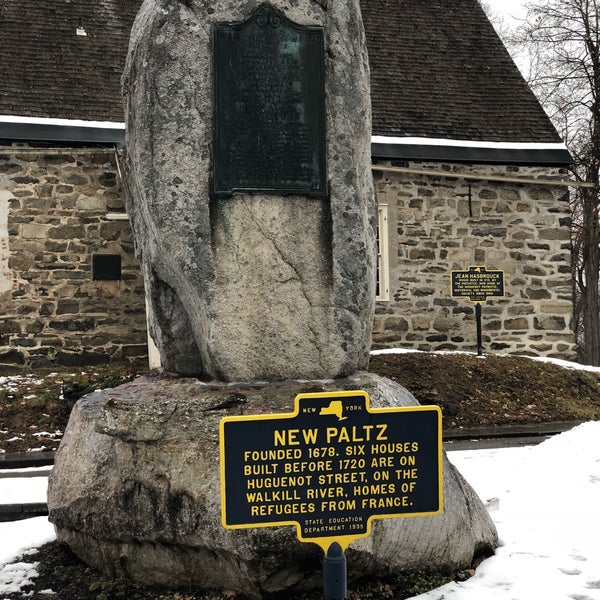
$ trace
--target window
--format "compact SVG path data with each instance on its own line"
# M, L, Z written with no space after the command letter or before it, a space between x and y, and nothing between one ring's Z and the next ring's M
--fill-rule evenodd
M389 301L389 291L388 238L388 205L378 205L377 250L377 272L376 295L376 300L381 301Z

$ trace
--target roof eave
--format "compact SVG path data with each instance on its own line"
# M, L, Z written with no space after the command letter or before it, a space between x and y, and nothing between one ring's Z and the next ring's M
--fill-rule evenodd
M89 122L74 120L31 119L10 117L0 117L0 139L14 141L29 141L62 143L124 145L125 133L124 125L120 123L106 122Z
M524 166L546 166L565 167L574 163L573 158L564 144L522 143L465 142L453 140L419 140L414 138L409 141L398 142L398 138L391 138L387 140L382 136L374 136L371 145L371 152L373 159L466 163L489 164L506 164Z
M371 152L373 159L403 160L495 164L508 164L528 166L567 166L573 164L573 158L564 144L471 142L459 140L422 138L396 138L376 135L372 137ZM34 141L63 143L123 145L125 141L125 128L123 123L113 122L90 122L75 120L10 117L0 117L0 139L15 141Z

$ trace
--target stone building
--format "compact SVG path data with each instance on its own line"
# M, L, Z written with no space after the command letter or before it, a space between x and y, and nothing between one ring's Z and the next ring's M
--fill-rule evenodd
M0 365L25 365L32 368L60 365L98 364L117 357L145 363L147 354L144 288L123 203L114 147L123 140L123 115L120 103L120 77L131 25L140 3L128 1L77 2L30 0L0 5L0 34L3 39L0 64L0 326Z
M572 315L569 208L565 168L572 159L545 113L528 87L476 0L426 1L403 2L363 0L362 4L371 68L373 116L373 168L381 217L382 273L373 337L373 347L398 346L417 349L476 350L474 306L467 299L450 298L451 271L480 265L505 272L505 298L486 302L482 308L484 348L497 351L575 357Z
M506 272L506 297L484 304L484 341L487 349L574 358L570 269L569 214L565 168L571 159L559 137L512 62L476 0L409 0L379 0L362 0L371 68L373 112L373 169L379 204L380 228L379 292L373 336L374 347L405 347L419 349L475 349L474 307L468 300L450 298L450 271L479 264ZM119 83L131 25L141 1L25 0L0 5L0 219L0 365L50 366L99 363L121 358L145 362L147 354L144 291L122 198L115 151L125 136Z

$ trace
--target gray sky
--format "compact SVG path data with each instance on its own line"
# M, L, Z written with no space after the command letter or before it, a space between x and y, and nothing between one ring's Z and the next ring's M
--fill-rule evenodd
M520 25L519 19L523 19L526 15L526 10L523 5L529 0L481 0L491 11L491 21L502 38L512 30ZM511 52L513 59L525 77L527 78L530 66L529 56L525 50L517 51L514 45L509 51Z
M496 13L508 21L515 17L523 17L525 12L523 6L526 0L484 0L492 9Z

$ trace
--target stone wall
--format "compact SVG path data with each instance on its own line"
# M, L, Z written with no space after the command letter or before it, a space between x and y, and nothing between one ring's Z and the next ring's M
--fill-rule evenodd
M476 265L506 271L506 298L483 304L484 351L575 357L570 270L569 212L566 188L374 171L379 203L388 207L390 301L377 303L373 337L373 348L400 347L417 349L476 350L475 306L466 299L450 298L450 271ZM111 219L111 213L123 213L123 199L112 149L44 149L0 147L0 364L33 367L99 363L121 358L147 365L146 326L143 284L128 221ZM556 169L401 163L403 167L540 179L563 177ZM92 255L103 253L122 255L121 281L97 281L92 279Z
M104 148L90 149L32 148L0 147L0 365L21 365L34 368L62 365L99 364L115 359L145 362L147 353L143 282L138 264L134 256L132 233L128 221L109 213L124 213L121 189L113 150ZM112 254L121 256L121 279L107 281L93 280L92 257L96 254Z
M476 350L476 324L473 304L467 299L450 297L451 271L482 265L505 272L505 298L488 301L482 305L484 351L576 358L572 318L572 290L570 272L570 224L567 188L559 186L502 182L375 171L378 202L388 207L390 300L377 303L373 340L373 348L399 347L423 350ZM567 178L557 169L451 164L398 163L395 165L414 169L541 179Z

